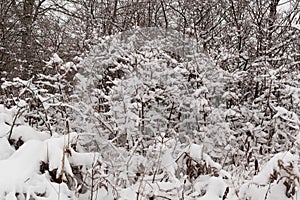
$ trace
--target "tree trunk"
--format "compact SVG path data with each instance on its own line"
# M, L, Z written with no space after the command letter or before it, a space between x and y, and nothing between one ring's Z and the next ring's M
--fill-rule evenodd
M21 43L21 57L23 61L23 70L25 74L26 78L30 78L31 74L32 76L32 72L33 66L32 68L34 54L34 50L32 44L32 31L33 17L34 5L35 1L33 0L24 0L23 7L23 15L21 20L22 24L22 28L21 35L22 36Z

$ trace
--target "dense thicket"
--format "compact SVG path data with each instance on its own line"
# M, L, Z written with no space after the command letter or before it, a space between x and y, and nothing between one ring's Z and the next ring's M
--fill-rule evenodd
M173 1L163 0L147 1L141 0L133 1L111 0L101 1L89 0L85 1L75 0L58 1L46 0L27 0L17 1L3 0L0 5L1 37L0 52L2 77L10 77L19 74L29 78L36 72L45 71L43 62L48 60L52 53L58 53L63 60L70 61L76 56L80 56L89 49L91 45L97 43L97 38L138 27L156 27L167 29L176 30L196 39L204 50L217 61L218 65L224 69L231 71L240 70L250 72L252 76L262 73L267 73L266 65L275 68L285 65L292 69L297 67L299 55L299 2L291 0L287 1L272 0L248 1L225 0L207 1ZM251 83L253 95L259 92L259 87L266 84Z
M91 166L73 169L81 175L76 186L85 189L80 191L70 187L70 179L59 180L67 183L69 192L85 194L84 198L96 199L98 192L104 194L98 198L153 198L248 199L297 199L299 183L298 154L299 150L300 104L300 6L298 1L261 0L257 1L223 0L186 1L156 0L112 1L78 0L55 1L49 0L30 0L14 1L2 0L0 4L0 42L1 103L14 111L11 122L1 120L11 127L7 139L16 149L26 141L21 138L14 138L13 129L25 123L52 136L72 131L79 133L81 151L99 151L101 158Z

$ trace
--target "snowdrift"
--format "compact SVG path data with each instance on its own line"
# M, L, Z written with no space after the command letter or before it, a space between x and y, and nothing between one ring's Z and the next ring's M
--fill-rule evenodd
M11 127L11 121L14 110L8 110L0 106L0 136L0 199L7 199L11 200L16 199L77 199L76 194L81 189L76 176L73 172L74 168L80 166L92 166L97 160L97 154L93 153L80 153L76 152L72 144L76 144L77 133L72 133L61 136L56 135L51 137L45 133L39 132L35 130L31 127L26 125L18 125L13 129L10 141L8 141L8 137ZM19 141L18 146L9 145L15 141Z

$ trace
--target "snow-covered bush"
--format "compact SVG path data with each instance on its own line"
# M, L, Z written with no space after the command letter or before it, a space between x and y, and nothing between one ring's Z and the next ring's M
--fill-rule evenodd
M205 131L212 108L220 104L222 93L222 70L216 69L207 56L197 49L195 41L189 38L184 38L179 32L162 32L158 29L138 29L109 37L96 46L92 53L78 65L81 72L77 75L78 81L77 91L78 97L89 103L93 111L97 113L97 118L101 120L101 124L98 128L112 139L116 137L116 141L123 143L132 143L141 136L150 138L164 132L170 135L177 133L183 137L198 138Z
M155 28L147 29L137 29L101 39L88 56L75 65L71 62L65 63L55 53L45 67L55 68L57 73L51 75L39 74L34 78L26 81L16 77L13 81L4 81L1 87L5 94L6 107L0 106L0 179L8 179L8 170L1 170L13 166L11 170L21 174L19 179L11 179L0 193L2 198L12 198L53 199L61 195L60 199L89 199L93 200L112 199L263 199L296 199L299 179L297 164L298 159L299 117L299 80L298 69L290 71L283 68L273 69L268 65L261 67L264 71L254 76L258 69L225 72L212 63L194 40L175 31L163 32ZM22 171L20 166L15 164L29 161L28 170ZM36 157L30 155L39 149ZM274 195L278 189L278 197Z
M80 197L81 193L86 193L88 187L91 181L86 177L91 176L90 169L95 170L95 165L101 163L100 158L98 153L83 153L80 149L79 139L80 135L74 132L71 133L66 130L64 134L60 136L56 133L51 136L44 132L40 132L25 124L21 125L16 125L12 130L12 120L14 113L18 108L14 107L9 110L0 105L0 110L1 116L0 122L1 144L0 151L1 155L0 166L0 199L75 199ZM100 165L97 173L104 173L101 167L105 165ZM16 140L15 146L10 145L11 140ZM96 181L101 181L101 178Z
M77 71L75 64L71 62L64 63L57 54L54 54L52 58L46 63L46 68L54 68L56 72L55 74L37 74L32 78L28 80L22 80L21 78L17 77L10 81L6 81L1 85L1 89L6 93L5 99L5 106L10 107L16 105L18 108L18 112L14 117L28 123L29 125L34 126L40 130L44 131L48 131L51 136L53 131L57 131L64 128L64 122L73 108L69 103L72 99L70 95L73 89L72 82L72 78ZM54 130L54 125L56 125Z
M245 199L266 199L279 200L298 199L299 193L298 189L299 185L299 177L300 173L298 165L299 156L291 153L292 152L282 152L273 156L273 158L269 160L257 175L253 177L253 179L245 183L241 188L239 194L240 198Z

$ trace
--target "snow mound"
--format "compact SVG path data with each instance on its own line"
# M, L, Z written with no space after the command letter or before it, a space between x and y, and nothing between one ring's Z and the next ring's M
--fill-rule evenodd
M70 180L73 184L73 188L76 188L76 180L71 167L87 165L91 166L97 158L93 153L77 153L71 146L66 143L66 136L62 136L57 138L53 137L43 141L36 139L30 139L23 144L19 149L14 152L13 148L9 144L6 138L0 138L0 151L2 160L0 160L0 199L23 199L17 196L22 196L28 199L31 197L35 199L59 199L63 200L76 199L75 192L69 184ZM76 139L77 133L70 133L70 141Z
M10 157L14 152L14 150L10 145L6 138L0 138L0 160L6 159Z
M293 199L300 195L299 191L296 190L299 186L299 179L300 175L298 165L299 156L295 155L290 152L281 152L272 157L269 161L257 175L252 178L254 179L250 181L242 186L240 190L240 196L243 199L255 199L278 200L284 200Z

